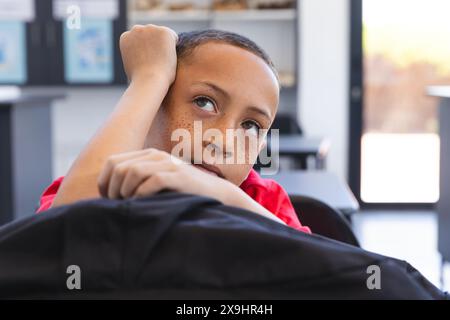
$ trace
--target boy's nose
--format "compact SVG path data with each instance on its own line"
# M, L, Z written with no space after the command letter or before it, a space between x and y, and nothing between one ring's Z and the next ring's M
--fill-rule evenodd
M221 155L222 155L224 159L225 159L229 158L233 156L233 150L227 150L226 143L224 141L222 146L210 141L203 141L203 148L207 149L208 151L213 152L216 158Z

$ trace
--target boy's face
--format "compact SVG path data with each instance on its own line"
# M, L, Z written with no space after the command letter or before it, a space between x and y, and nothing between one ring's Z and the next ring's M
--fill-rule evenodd
M171 141L171 135L177 129L183 128L189 131L191 138L190 155L187 156L194 162L198 163L198 153L194 153L194 122L201 123L201 131L196 133L201 137L200 146L195 147L202 149L209 148L205 154L212 154L216 157L221 156L223 161L213 161L210 157L199 159L210 169L214 166L213 170L218 171L220 176L237 185L242 184L256 160L257 153L264 147L264 139L259 134L258 129L269 129L277 110L279 98L279 85L273 72L263 59L244 49L220 42L209 42L199 46L187 57L178 64L176 77L151 128L147 141L146 146L150 146L172 153L173 149L180 141ZM240 129L251 139L257 140L256 152L250 152L250 142L243 145L229 143L225 138L227 129ZM202 135L209 129L219 129L224 138L221 143L208 136ZM244 154L245 161L238 161L237 153ZM230 156L236 160L231 161Z

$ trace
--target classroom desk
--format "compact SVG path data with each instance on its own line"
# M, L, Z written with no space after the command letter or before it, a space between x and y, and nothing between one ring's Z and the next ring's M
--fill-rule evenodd
M0 225L27 214L31 214L36 207L40 195L45 187L52 181L52 147L50 106L53 100L63 98L63 95L38 95L20 94L12 96L4 95L0 90L0 175L1 179L0 198Z
M359 210L359 204L355 197L346 183L334 174L326 171L312 171L297 170L293 171L282 171L274 175L264 176L263 177L272 179L276 181L285 189L289 196L307 196L321 201L338 210L348 217Z
M441 254L444 261L450 261L450 86L436 86L434 87L429 87L428 90L429 95L440 98L439 115L440 152L440 198L437 204L438 222L438 249Z
M309 137L302 135L279 135L279 153L280 157L291 157L298 165L299 169L308 169L308 158L314 158L315 169L324 169L326 159L330 146L329 140L325 138ZM272 151L270 138L268 138L268 149L270 153Z

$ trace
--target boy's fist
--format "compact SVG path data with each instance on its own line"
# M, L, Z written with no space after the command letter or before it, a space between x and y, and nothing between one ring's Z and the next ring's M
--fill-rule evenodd
M142 78L156 76L167 80L169 85L174 81L176 74L177 59L176 50L176 45L178 38L176 32L171 29L166 27L153 25L149 24L144 26L140 25L133 26L131 30L122 34L120 38L120 48L125 71L130 81Z

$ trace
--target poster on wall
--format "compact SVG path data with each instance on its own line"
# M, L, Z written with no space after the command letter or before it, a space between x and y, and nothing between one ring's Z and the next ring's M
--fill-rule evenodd
M20 21L0 21L0 83L5 84L23 84L27 81L26 58L26 32L24 23Z
M24 84L27 80L26 23L35 20L35 4L34 0L0 0L0 84Z
M53 15L56 20L63 21L64 53L64 63L65 79L67 83L109 83L114 81L113 41L113 20L118 17L118 0L53 0Z
M106 19L83 19L81 28L75 29L64 28L64 58L65 80L69 83L109 83L113 81L114 77L113 52L113 21Z

